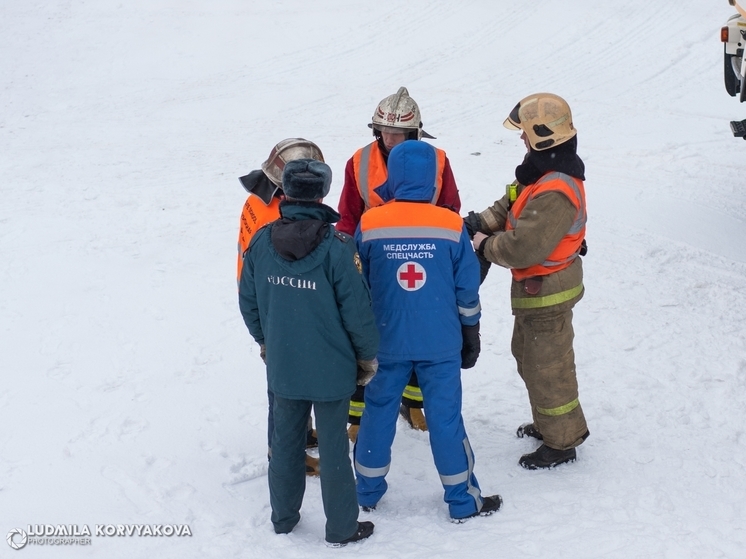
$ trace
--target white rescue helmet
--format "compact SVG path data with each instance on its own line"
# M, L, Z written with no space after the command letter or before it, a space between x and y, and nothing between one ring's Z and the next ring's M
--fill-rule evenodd
M281 141L273 147L267 160L261 164L261 168L265 175L278 187L282 187L282 177L285 164L290 161L298 159L312 159L324 162L323 154L318 146L314 143L303 138L289 138Z
M525 133L531 147L538 152L561 144L576 136L577 131L574 127L570 108L567 102L559 96L549 93L535 93L521 100L511 112L503 124L507 128L513 130L521 130Z
M385 98L378 104L372 117L372 121L368 126L374 130L374 134L391 129L392 132L402 132L407 133L408 139L435 138L422 129L422 123L420 110L416 102L410 97L406 87L400 87L396 94L390 95Z

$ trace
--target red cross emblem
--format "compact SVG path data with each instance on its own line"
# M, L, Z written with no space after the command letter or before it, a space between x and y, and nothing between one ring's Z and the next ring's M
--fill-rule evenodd
M415 291L421 288L426 283L426 271L418 262L406 262L399 267L397 271L397 280L400 286L407 291Z

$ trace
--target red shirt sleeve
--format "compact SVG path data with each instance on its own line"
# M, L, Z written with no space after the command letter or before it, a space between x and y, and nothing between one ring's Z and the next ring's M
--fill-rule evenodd
M344 184L342 190L339 201L338 210L341 216L340 221L335 224L335 229L353 236L357 227L365 208L365 204L359 193L354 173L353 164L353 160L351 157L346 164Z
M461 203L456 182L448 159L446 156L442 177L442 183L441 192L436 204L438 206L445 207L453 210L457 213L459 213L461 208Z

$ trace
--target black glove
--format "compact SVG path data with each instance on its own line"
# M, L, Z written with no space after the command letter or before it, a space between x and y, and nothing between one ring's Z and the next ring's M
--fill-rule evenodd
M357 385L361 386L365 386L370 383L377 371L378 367L378 362L376 357L371 360L357 360Z
M490 267L492 263L484 257L483 253L477 252L476 254L479 262L480 272L480 285L483 283L489 271Z
M476 325L470 326L462 325L462 337L463 343L461 353L461 369L468 369L474 367L477 361L481 348L479 332L479 321Z
M463 220L468 234L471 239L473 239L475 233L482 230L482 224L480 215L472 211L471 210ZM477 251L477 256L480 268L480 285L482 284L488 273L491 263L484 257L482 252Z
M475 233L482 230L482 224L480 216L476 212L470 211L467 216L468 217L463 218L464 224L467 230L467 232L470 238L473 239Z
M264 344L260 344L260 356L265 364L266 364L266 345Z

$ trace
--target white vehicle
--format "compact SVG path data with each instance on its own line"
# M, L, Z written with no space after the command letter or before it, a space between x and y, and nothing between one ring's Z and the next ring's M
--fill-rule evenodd
M730 5L734 6L739 12L729 18L725 26L721 27L721 40L724 44L724 80L726 91L733 97L738 96L740 102L746 101L746 56L744 47L746 43L746 0L728 0ZM746 140L746 120L741 121L734 121L730 123L733 134Z
M726 90L733 97L739 95L741 103L746 99L742 98L746 92L746 87L741 87L743 76L742 72L744 47L746 32L746 13L740 13L742 11L746 12L746 8L736 5L743 0L729 0L730 5L735 5L739 13L732 15L721 29L721 40L724 44L724 77Z

